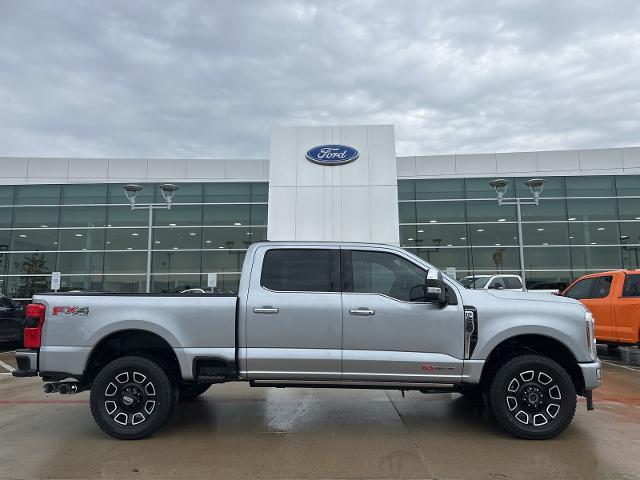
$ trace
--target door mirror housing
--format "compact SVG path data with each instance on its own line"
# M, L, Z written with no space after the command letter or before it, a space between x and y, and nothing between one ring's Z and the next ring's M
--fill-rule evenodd
M446 296L446 285L441 272L434 270L428 270L423 288L425 301L434 303L445 304L447 303Z

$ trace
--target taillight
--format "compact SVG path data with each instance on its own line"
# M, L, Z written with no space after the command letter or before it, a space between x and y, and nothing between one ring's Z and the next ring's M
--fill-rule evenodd
M24 332L24 348L40 348L41 344L41 337L42 329L44 322L46 309L44 304L28 304L26 308L26 320Z

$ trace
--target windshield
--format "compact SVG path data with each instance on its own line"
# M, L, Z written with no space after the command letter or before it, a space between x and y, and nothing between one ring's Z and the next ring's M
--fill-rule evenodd
M483 288L487 283L491 277L466 277L459 282L466 288L474 289Z

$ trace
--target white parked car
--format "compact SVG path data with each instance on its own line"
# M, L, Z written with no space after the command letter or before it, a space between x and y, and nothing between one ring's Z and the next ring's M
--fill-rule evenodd
M464 287L471 289L495 289L500 290L523 291L523 284L520 276L516 275L496 274L498 275L480 275L468 276L462 279L460 282Z

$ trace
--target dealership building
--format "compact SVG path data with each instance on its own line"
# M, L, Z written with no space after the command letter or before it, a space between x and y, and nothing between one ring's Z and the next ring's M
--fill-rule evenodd
M528 288L554 288L588 272L638 267L640 243L640 147L607 149L396 157L393 125L372 126L280 127L273 129L269 159L0 158L0 292L25 301L35 292L50 290L52 272L60 272L60 290L72 289L121 292L174 292L215 283L214 290L235 291L245 252L251 243L261 240L324 240L397 243L457 278L494 272L524 274ZM532 194L526 182L534 177L546 180L537 206L531 203ZM497 177L510 181L501 206L490 182ZM121 186L130 183L141 184L133 210ZM166 183L178 185L169 210L159 185Z

